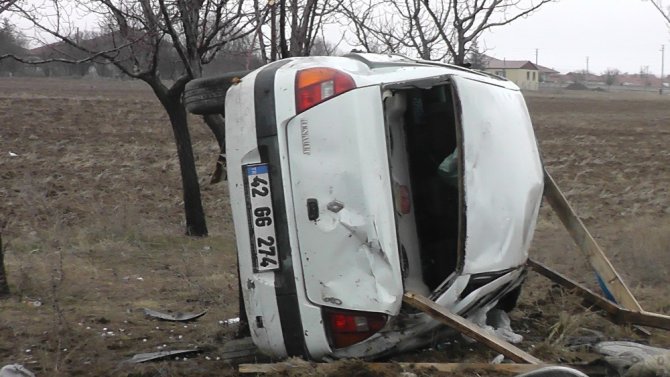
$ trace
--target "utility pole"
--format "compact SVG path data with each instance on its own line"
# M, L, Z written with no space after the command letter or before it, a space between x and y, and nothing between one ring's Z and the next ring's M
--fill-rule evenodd
M538 63L538 48L536 48L535 51L535 64L537 67Z
M586 60L586 74L588 78L589 70L589 58L587 55Z
M661 64L661 82L660 86L659 93L661 96L663 94L664 84L664 45L662 45L661 50L661 57L662 55Z

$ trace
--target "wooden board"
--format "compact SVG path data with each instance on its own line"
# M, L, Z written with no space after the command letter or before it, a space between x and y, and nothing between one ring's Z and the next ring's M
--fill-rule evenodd
M668 330L670 330L670 316L656 313L632 311L615 304L571 279L534 260L529 260L527 265L535 271L581 296L589 303L607 312L608 316L614 322L618 324L629 324L646 326Z
M623 307L632 311L642 312L643 310L633 295L625 284L595 240L588 231L581 220L576 214L559 188L554 180L545 168L544 172L545 176L545 188L544 195L547 201L552 207L568 231L579 248L586 257L593 268L602 280L616 301Z
M504 355L515 362L534 364L542 364L542 361L529 354L515 346L499 338L484 331L479 327L466 319L448 311L447 309L438 305L429 299L416 293L406 292L403 297L404 302L424 312L448 326Z

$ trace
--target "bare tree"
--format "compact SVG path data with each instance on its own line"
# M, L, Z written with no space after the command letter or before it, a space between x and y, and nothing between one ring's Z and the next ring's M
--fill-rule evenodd
M608 68L603 74L605 78L605 81L606 85L611 86L617 83L618 77L620 76L620 72L618 69L614 68Z
M668 24L670 25L670 6L667 6L667 7L663 4L663 0L649 0L652 4L659 12L665 19Z
M365 4L358 0L349 0L340 4L340 11L346 16L346 20L352 30L355 42L369 52L396 53L411 55L416 54L420 59L431 60L444 60L449 52L442 41L438 26L446 24L451 10L444 2L436 1L433 8L435 21L422 4L422 0L368 0Z
M0 51L7 53L20 53L24 51L27 43L25 37L14 25L10 23L8 19L3 19L0 23ZM0 61L0 74L15 74L22 70L22 65L14 61Z
M256 34L264 61L274 61L279 59L297 56L308 56L324 25L335 10L333 4L337 1L331 0L272 0L268 1L269 12L267 14L259 11L258 0L254 0L255 4L256 26Z
M651 76L650 69L648 65L646 65L640 67L639 76L641 80L643 80L645 86L651 86Z
M54 0L40 6L21 2L12 4L10 10L33 24L35 29L57 39L59 43L51 45L55 48L70 47L82 55L77 57L67 56L39 60L13 55L0 56L0 59L10 57L29 64L42 64L56 61L73 64L88 62L112 64L127 76L142 80L150 86L168 115L175 139L180 165L186 223L186 235L204 236L208 233L204 214L187 121L187 114L181 97L187 82L202 75L202 67L213 60L217 53L228 43L253 32L249 26L252 21L247 15L247 2L240 0L140 0L129 2L121 0L85 0L62 3ZM100 22L99 38L93 43L74 37L76 28L73 18L77 15L96 15ZM166 47L173 49L183 70L173 81L165 81L159 70L161 56L159 52ZM223 122L206 122L223 148Z
M534 12L544 5L555 0L452 0L445 1L437 0L370 0L369 11L361 8L360 2L351 0L342 7L344 13L351 21L354 35L364 47L371 38L384 45L389 52L402 52L409 49L420 58L434 60L443 60L447 57L452 63L460 65L464 64L472 45L484 32L493 28L509 24Z
M10 8L13 4L17 2L17 0L0 0L0 14L1 14Z

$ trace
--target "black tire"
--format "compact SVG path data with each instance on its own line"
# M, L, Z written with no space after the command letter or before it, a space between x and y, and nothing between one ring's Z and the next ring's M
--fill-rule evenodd
M251 71L237 71L227 73L217 77L196 79L189 82L186 86L184 92L183 101L186 108L190 113L201 115L214 114L221 114L225 116L225 97L229 88L240 79Z

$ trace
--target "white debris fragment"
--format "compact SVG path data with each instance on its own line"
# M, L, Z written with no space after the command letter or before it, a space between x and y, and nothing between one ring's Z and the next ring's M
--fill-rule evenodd
M9 151L9 156L12 157L18 157L18 154L17 154L13 152Z
M184 322L190 321L200 318L208 312L206 310L199 313L183 313L179 312L173 313L165 313L150 309L144 308L145 315L155 318L167 321L171 321Z
M498 309L493 309L487 312L485 307L476 311L468 317L469 320L490 334L505 340L513 344L519 343L523 340L523 336L514 332L511 327L511 322L508 315L505 311ZM472 339L464 336L465 340L471 343L476 342Z
M226 325L230 325L239 324L240 320L240 318L238 317L233 317L235 318L226 319L228 320L219 321L219 324Z
M495 328L495 334L513 344L517 344L523 341L523 336L514 332L511 326L511 321L508 315L505 311L498 309L493 309L487 313L487 323Z
M500 364L502 363L504 359L504 355L503 354L499 354L491 360L490 364Z
M10 364L3 366L0 370L0 377L35 377L35 374L30 371L20 364Z

